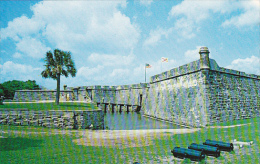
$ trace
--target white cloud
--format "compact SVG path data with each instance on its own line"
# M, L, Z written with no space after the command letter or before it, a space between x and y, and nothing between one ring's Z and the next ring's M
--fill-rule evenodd
M184 0L179 4L175 6L174 5L169 13L169 19L174 17L178 18L174 26L176 30L180 31L181 35L184 37L189 39L195 36L194 31L195 30L197 29L197 25L202 21L207 19L211 17L211 13L221 12L219 13L224 13L228 12L231 8L233 8L228 1L194 1Z
M193 22L191 21L187 21L186 19L182 18L178 20L177 20L175 24L175 27L174 27L183 38L190 39L196 36L194 30L195 26Z
M16 58L21 58L22 56L22 54L17 52L13 54L13 57Z
M188 50L184 53L185 61L189 62L194 61L200 59L200 56L199 51L201 46L197 46L196 49L192 50Z
M29 19L29 18L25 16L21 16L21 17L16 18L12 21L8 22L8 27L0 30L2 40L3 39L7 39L5 38L9 37L17 41L22 37L24 37L33 34L38 33L40 29L42 29L44 26L44 22L41 21L34 18Z
M175 18L176 20L174 27L180 34L183 37L187 39L193 38L196 34L196 30L198 32L202 22L206 20L214 17L214 14L218 14L222 15L225 14L234 13L239 10L240 15L237 15L228 20L225 20L222 24L223 28L224 27L232 25L239 27L247 25L255 25L259 24L259 11L260 9L258 0L242 1L234 1L230 0L224 1L197 1L184 0L179 5L173 6L169 14L168 20L169 19Z
M76 1L70 2L44 1L32 7L36 17L45 21L46 23L46 29L44 34L48 40L58 47L62 49L76 49L79 45L83 46L91 43L95 43L95 46L106 47L110 46L120 48L132 48L137 42L140 34L138 28L135 24L131 23L130 18L121 13L117 8L119 6L123 7L127 4L123 1L103 2L102 3L91 1Z
M140 0L140 4L143 5L147 6L152 5L150 4L154 1L152 0Z
M237 15L228 20L227 20L221 24L225 27L228 26L234 26L238 27L254 25L259 25L260 21L260 13L259 15L260 9L260 1L258 0L253 0L249 1L242 1L239 7L241 9L245 11L239 15Z
M105 42L110 44L114 42L115 46L119 47L118 46L126 48L131 48L137 43L139 36L138 28L136 25L132 25L129 18L119 12L114 12L113 17L108 19L108 21L104 24L103 25L98 23L98 20L92 22L91 26L93 26L91 28L87 34L88 35L92 38L98 39L100 41L105 41Z
M145 11L144 16L145 16L149 17L153 15L154 14L150 11Z
M104 68L104 66L100 65L96 66L98 67L91 68L87 67L83 67L79 68L78 73L77 71L77 76L82 77L84 77L86 79L92 79L96 76L98 75L96 74L100 74Z
M132 72L132 70L128 68L123 68L126 67L133 67L134 63L135 56L131 52L129 55L123 56L119 55L101 54L95 53L91 54L88 58L88 61L93 64L97 64L97 66L93 67L81 67L78 71L77 76L81 77L87 80L91 80L95 82L95 83L109 85L105 83L115 84L119 82L117 81L122 81L129 82L124 80L129 79L129 78Z
M116 77L118 79L122 79L123 77L123 79L127 78L128 79L130 74L130 70L128 69L114 69L110 75L112 77Z
M183 16L189 21L193 20L193 21L197 23L210 17L211 14L209 13L214 12L214 13L217 12L225 13L229 11L232 7L232 5L228 2L230 1L193 1L185 0L181 3L172 7L171 11L169 13L169 17Z
M33 68L32 66L28 65L26 65L15 63L11 61L9 61L5 62L2 66L2 70L1 73L2 75L17 74L17 75L22 74L28 74L33 72L34 71L40 70L40 68Z
M1 66L0 73L2 75L0 79L3 82L9 80L21 80L26 81L30 79L32 80L35 79L40 78L40 72L41 68L35 68L30 65L21 64L12 62L13 61L7 61Z
M2 39L9 37L16 41L18 49L26 55L33 57L38 57L42 50L44 50L49 47L43 44L50 43L52 48L57 48L68 51L79 52L78 54L82 54L83 51L89 49L89 47L99 49L131 49L136 45L139 39L140 33L139 27L130 20L131 19L118 10L119 7L126 8L126 1L105 1L101 3L94 1L42 1L31 7L33 14L31 18L24 16L19 17L8 23L7 27L1 29ZM32 45L37 45L41 47L36 53L32 51L30 53L27 48L34 38L36 42ZM23 47L19 46L27 40L27 45L23 44Z
M236 70L241 71L243 71L247 73L257 74L260 75L260 58L255 56L251 56L250 58L241 59L239 58L232 61L231 65L227 66L227 68Z
M205 47L203 46L196 46L196 49L191 50L187 50L184 54L184 62L187 63L197 60L201 59L200 58L200 56L199 51L201 47ZM209 55L209 58L212 58L211 52Z
M115 55L103 54L92 53L94 54L91 54L88 58L89 61L93 63L97 63L101 64L105 66L113 66L115 67L120 66L129 65L134 61L135 57L131 52L128 56Z
M148 46L156 45L162 38L163 37L167 38L170 33L172 32L172 28L168 29L157 28L156 30L151 30L148 38L144 41L143 46L147 47Z
M113 85L118 84L119 81L125 83L129 83L130 80L133 80L133 76L131 76L132 72L130 69L117 68L113 68L108 66L106 67L102 65L98 65L98 66L92 68L88 67L82 67L79 69L77 74L77 78L82 80L78 80L80 81L90 81L95 83L95 85Z
M35 38L25 37L16 44L16 49L20 51L24 54L33 58L43 58L46 53L46 52L50 50L50 48L45 46L43 43L36 39Z

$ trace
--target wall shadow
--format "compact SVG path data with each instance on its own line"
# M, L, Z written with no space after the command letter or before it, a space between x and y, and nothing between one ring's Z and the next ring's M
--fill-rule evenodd
M41 147L42 142L43 140L30 139L26 138L16 137L18 138L0 138L0 152L3 151L9 151L18 150L22 150L26 149L30 147Z
M59 106L61 106L71 108L73 107L74 108L87 107L92 107L88 105L64 105L60 104Z

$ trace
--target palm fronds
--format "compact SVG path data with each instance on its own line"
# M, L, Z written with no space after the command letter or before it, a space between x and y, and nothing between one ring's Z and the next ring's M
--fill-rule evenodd
M55 49L53 53L50 51L47 52L45 57L44 60L46 63L45 67L46 67L44 71L43 70L41 74L43 78L50 78L57 79L58 74L59 75L63 75L66 77L68 77L70 75L73 77L77 76L76 75L77 70L76 70L74 62L71 57L71 53L70 52L62 51L58 49Z

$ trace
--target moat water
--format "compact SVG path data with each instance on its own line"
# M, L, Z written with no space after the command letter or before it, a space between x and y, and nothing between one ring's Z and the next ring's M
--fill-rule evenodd
M149 118L144 116L143 112L113 112L106 112L105 115L105 129L114 130L128 130L147 129L176 129L185 128L178 125L176 125L172 123L154 119L153 118Z

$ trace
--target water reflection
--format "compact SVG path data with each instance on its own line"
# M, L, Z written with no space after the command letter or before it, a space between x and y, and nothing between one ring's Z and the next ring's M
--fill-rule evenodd
M143 116L143 112L109 112L105 113L105 125L106 129L113 130L127 130L146 129L175 129L184 128L177 125L170 123L153 119L149 118Z

